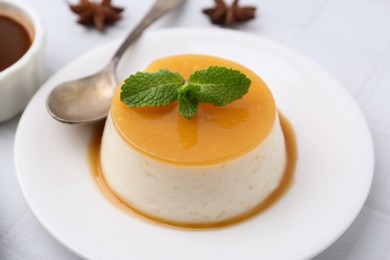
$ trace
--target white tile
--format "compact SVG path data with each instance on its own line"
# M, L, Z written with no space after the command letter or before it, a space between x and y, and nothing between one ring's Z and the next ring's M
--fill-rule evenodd
M313 259L316 260L332 260L336 259L349 260L365 260L370 259L383 260L388 259L390 252L390 226L390 217L369 208L364 207L357 218L345 233L332 245L324 252Z
M323 6L327 4L328 0L297 0L293 1L289 0L277 0L267 1L263 0L259 2L259 7L260 15L263 13L267 15L271 15L277 18L286 22L291 23L296 26L303 28L304 27L313 20L320 11ZM246 1L242 1L243 4Z
M366 101L363 105L363 109L370 123L374 124L373 125L381 128L390 130L390 64L388 67L381 72L377 79L370 84L370 88L369 93L366 97Z
M294 38L296 33L300 30L298 27L287 20L274 15L265 8L264 3L254 0L248 0L239 2L243 6L251 5L257 7L256 18L250 21L241 24L237 24L233 29L263 36L287 44L291 42ZM202 13L202 9L214 6L214 1L201 0L203 1L187 1L185 5L181 7L181 11L173 15L169 15L164 17L153 26L153 29L165 28L178 26L183 27L218 27L220 26L211 24L208 17ZM230 3L233 1L226 1L226 3Z
M390 44L390 2L385 0L346 0L335 2L326 12L322 12L316 23L311 29L323 34L333 36L349 43L363 47L370 51L374 51L381 54L385 53L386 49Z
M357 96L367 83L367 82L372 76L377 67L380 62L380 57L371 53L360 47L346 42L333 37L329 37L316 32L312 32L299 36L294 44L295 48L315 61L341 81L354 96Z
M390 216L390 191L389 187L390 181L390 171L389 173L390 165L389 155L390 153L390 128L388 133L384 132L381 130L376 130L375 128L371 130L373 136L375 151L375 171L373 180L371 190L366 202L366 205L374 209L386 214Z
M245 31L254 34L261 35L286 45L291 45L297 34L301 34L303 30L296 26L283 20L276 18L271 15L267 14L262 14L258 19L258 24L254 24L245 28Z
M19 216L19 223L10 230L1 242L4 248L0 248L0 259L19 260L30 259L28 260L54 259L48 256L55 256L55 259L62 260L77 260L81 259L71 252L62 245L46 232L29 211L23 216ZM19 249L23 247L23 251Z

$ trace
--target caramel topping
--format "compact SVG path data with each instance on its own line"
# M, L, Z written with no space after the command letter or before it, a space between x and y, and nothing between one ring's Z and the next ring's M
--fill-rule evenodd
M196 70L205 69L211 65L222 66L238 70L245 74L252 82L248 93L243 98L223 107L219 107L208 104L201 104L197 115L191 120L184 119L178 112L176 103L162 107L130 108L120 101L118 90L113 100L111 114L114 123L121 136L132 146L148 156L171 163L196 166L216 163L233 159L246 153L261 143L270 133L276 117L276 107L272 94L263 81L250 70L234 62L214 57L198 55L180 55L157 60L147 67L146 71L153 72L165 68L173 72L178 72L186 78Z

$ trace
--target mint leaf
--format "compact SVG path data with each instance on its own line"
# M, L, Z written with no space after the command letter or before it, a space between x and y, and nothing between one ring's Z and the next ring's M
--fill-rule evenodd
M165 69L163 69L155 73L138 72L127 79L122 87L120 97L122 101L130 107L161 106L164 106L177 100L177 89L184 84L184 79L180 74L171 72Z
M154 73L139 72L129 77L125 82L121 89L120 100L130 107L163 106L178 100L179 111L185 118L190 119L194 117L198 110L199 103L210 103L219 106L223 106L243 97L248 91L251 81L240 71L222 67L212 66L205 70L200 70L191 75L186 83L182 76L164 69Z
M199 103L196 98L195 94L198 90L199 92L199 87L192 85L187 85L184 85L178 89L178 105L180 114L186 118L186 119L190 119L194 117L198 110L198 107Z
M219 106L223 106L243 97L248 91L251 81L244 74L239 71L223 67L211 66L207 69L197 71L188 78L188 84L191 85L197 86L199 90L197 90L195 96L199 103L210 103Z

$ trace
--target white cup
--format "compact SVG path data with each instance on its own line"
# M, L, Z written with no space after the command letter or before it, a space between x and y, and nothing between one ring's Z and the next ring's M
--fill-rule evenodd
M39 16L27 5L17 0L0 0L0 15L9 17L22 25L28 32L32 40L32 44L23 56L13 64L0 72L0 123L13 117L23 110L33 95L43 82L45 77L43 52L44 48L45 36L43 24ZM0 37L8 37L5 35L0 35Z

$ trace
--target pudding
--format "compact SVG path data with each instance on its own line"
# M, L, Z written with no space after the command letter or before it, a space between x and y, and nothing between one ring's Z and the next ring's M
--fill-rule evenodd
M210 104L200 104L198 114L189 121L178 113L177 102L161 107L131 108L120 101L120 88L114 97L109 115L106 122L101 143L100 158L100 168L107 184L114 194L123 202L134 210L148 217L162 222L180 226L202 227L216 225L237 220L251 213L277 189L284 175L287 159L285 142L273 96L264 82L250 70L236 63L215 57L199 55L183 55L159 59L148 66L145 71L154 72L164 68L174 72L178 72L186 78L196 70L205 69L212 65L226 67L241 71L252 81L247 95L221 108Z

